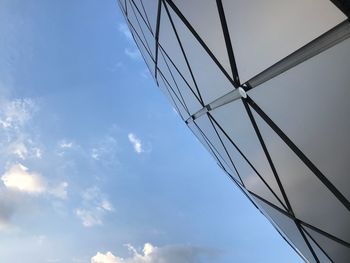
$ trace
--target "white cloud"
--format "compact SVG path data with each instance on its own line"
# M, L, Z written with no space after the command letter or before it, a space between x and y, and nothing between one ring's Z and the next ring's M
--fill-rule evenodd
M127 258L118 257L114 255L110 252L105 253L97 252L96 255L91 258L91 263L194 263L199 262L199 258L207 258L213 263L218 256L218 252L213 250L214 249L201 248L193 246L171 246L157 247L147 242L143 247L142 252L138 252L133 246L127 245L130 252L131 252L131 256Z
M67 194L68 196L67 190L68 186L68 182L62 182L57 186L52 188L49 192L54 196L61 199L67 199Z
M69 149L73 147L73 142L71 141L63 140L59 143L59 147L63 149Z
M136 153L140 154L140 153L144 152L143 148L142 147L142 143L140 139L134 134L133 133L129 133L128 136L128 138L131 144L132 144L134 149Z
M75 212L76 216L82 221L83 226L88 227L92 227L98 225L102 225L104 216L108 213L114 211L114 207L109 201L104 194L103 195L98 187L92 187L85 190L82 194L82 203L81 207L76 209Z
M29 99L30 98L27 98L23 99L17 99L10 101L5 101L0 109L0 124L4 129L17 128L24 125L32 116L33 112L37 109L37 107L33 100Z
M99 252L97 252L97 254L91 258L91 263L115 263L122 262L123 259L117 258L110 252L108 252L105 254L103 254Z
M107 211L113 211L114 209L112 205L108 200L104 199L101 201L101 208Z
M107 167L108 166L114 166L119 165L118 154L120 150L117 140L114 136L110 135L106 135L101 138L101 139L94 143L94 144L90 151L90 156L94 161L98 161L97 163L101 164Z
M95 160L99 160L100 158L100 150L96 148L93 148L91 151L91 158Z
M36 194L34 195L40 194L47 193L57 198L63 199L67 199L67 192L68 182L62 182L57 186L52 187L48 187L46 180L39 173L35 172L30 172L28 168L23 165L19 163L14 165L13 165L2 175L1 179L6 187L6 188L29 194Z
M119 28L118 28L121 33L125 36L125 38L131 41L133 41L133 38L131 33L129 29L125 23L121 23L120 25L119 23Z
M39 245L43 245L47 239L48 238L44 235L37 235L39 236L34 236L34 240L36 244L37 243Z
M149 79L150 75L150 73L148 69L149 68L146 68L140 72L141 77L146 78L144 79Z
M13 161L19 159L24 160L31 158L39 159L42 157L42 153L36 142L32 138L34 133L34 137L36 137L38 133L35 126L32 121L34 114L39 108L37 104L33 99L25 98L10 100L0 97L1 102L0 105L0 143L1 147L0 154L2 159L13 160Z
M23 160L27 158L28 154L28 150L26 146L23 142L18 142L18 141L11 144L10 143L9 149L10 153L15 155L19 158Z
M80 146L76 143L70 140L66 139L61 139L63 140L59 140L57 144L57 152L56 152L58 156L62 157L67 153L71 151L73 151L78 152L82 150Z
M130 58L134 60L137 60L141 58L141 54L139 50L137 49L139 48L125 48L124 51L125 55L126 55Z
M82 223L85 227L90 227L103 224L102 223L102 221L98 213L95 212L95 211L83 209L76 209L76 215L81 219Z
M33 141L30 139L26 138L24 134L21 134L17 136L20 138L15 139L8 143L7 147L3 152L6 156L4 157L8 158L12 155L19 159L24 160L28 159L29 158L41 159L42 155L42 152L40 148L34 145Z
M42 155L42 150L39 148L35 147L32 149L35 157L39 159L41 159Z
M7 188L13 189L31 194L38 194L42 193L46 191L46 184L40 174L35 172L29 172L28 168L21 164L17 164L12 166L2 175L1 179Z
M125 55L134 60L142 59L141 58L141 54L139 50L135 44L131 33L129 29L126 24L123 23L119 25L119 30L129 42L129 47L125 48L124 51Z

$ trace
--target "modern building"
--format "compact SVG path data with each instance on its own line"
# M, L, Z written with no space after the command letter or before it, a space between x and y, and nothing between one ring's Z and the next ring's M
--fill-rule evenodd
M216 160L220 167L269 220L292 247L308 262L350 262L350 47L350 1L346 0L185 0L120 0L119 3L135 41L159 87L169 99L183 120Z

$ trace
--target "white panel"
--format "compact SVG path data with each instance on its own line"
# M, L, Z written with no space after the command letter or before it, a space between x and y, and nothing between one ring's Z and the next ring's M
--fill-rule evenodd
M206 137L208 135L204 134L204 136L202 133L194 122L189 122L188 126L202 144L208 151L212 156L218 163L218 164L223 166L228 173L233 176L236 180L240 182L240 180L238 176L232 168L231 166L226 163L227 161L222 158L220 154L217 150Z
M181 42L183 46L191 68L200 93L205 104L209 104L216 99L228 93L234 89L234 87L208 54L193 35L174 12L169 9L172 18L176 26L177 31L180 37Z
M316 261L299 230L293 220L283 214L264 202L258 199L253 197L255 201L261 209L265 212L267 217L272 219L273 221L278 227L285 235L303 255L311 263Z
M186 120L189 116L186 110L170 88L160 73L159 71L158 73L159 75L157 76L161 76L158 79L159 87L172 105L174 110L176 110L183 120Z
M153 32L155 35L156 29L157 16L158 8L158 4L159 0L141 0L145 8L145 10L149 20Z
M159 49L158 58L158 67L160 68L164 75L172 86L174 90L178 93L180 98L182 98L189 111L190 114L193 114L202 108L202 106L199 101L195 94L189 86L184 80L176 69L171 62L166 56L161 49Z
M229 140L225 134L214 124L227 150L230 157L242 180L245 187L250 191L271 203L275 205L284 210L286 206L282 199L278 197L280 200L277 199L276 195L274 195L272 191L268 187L244 158ZM235 170L233 166L232 166L231 170ZM283 204L282 206L281 201Z
M238 100L225 105L210 112L214 118L227 134L253 165L282 201L283 197L280 191L265 154L264 153L260 143L247 114L242 102Z
M193 92L194 92L198 98L199 96L194 83L184 56L182 52L178 41L168 16L164 7L162 8L161 24L159 34L159 42L172 61L190 86Z
M147 26L147 27L151 32L152 30L152 28L149 22L148 16L145 12L145 10L142 0L129 0L131 1L137 6L138 12L136 9L135 11L139 13L142 17L141 19L142 19Z
M349 85L350 81L350 38L339 44L262 85L255 88L248 93L272 119L331 182L350 200L350 176L348 175L350 168L349 158L350 154L350 118L350 105L349 101L350 95Z
M257 123L275 166L283 186L296 217L303 221L321 229L344 240L350 241L350 230L349 226L350 218L350 213L343 205L316 176L279 137L254 111L253 113Z
M133 35L136 43L149 70L152 76L156 75L155 74L155 65L153 60L150 56L149 51L150 50L146 49L146 44L140 40L139 36L137 35L133 29L133 28L130 27L131 32Z
M143 19L133 3L130 3L130 7L128 13L129 18L134 27L138 32L139 36L142 37L142 38L148 49L153 58L155 58L155 47L156 47L155 43L155 39L154 37L147 26L144 19Z
M173 1L201 38L206 44L225 69L232 77L230 64L227 52L220 19L217 8L216 1L210 0L176 0Z
M246 81L285 57L327 31L346 19L345 15L328 0L261 0L257 1L237 0L223 0L230 35L237 62L238 71L242 82Z

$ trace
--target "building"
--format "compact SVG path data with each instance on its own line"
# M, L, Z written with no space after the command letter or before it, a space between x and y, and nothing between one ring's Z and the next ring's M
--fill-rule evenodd
M308 262L350 262L350 94L350 2L346 0L261 0L257 1L235 0L119 0L120 5L135 41L159 87L169 99L181 117L229 177L271 222L291 246Z

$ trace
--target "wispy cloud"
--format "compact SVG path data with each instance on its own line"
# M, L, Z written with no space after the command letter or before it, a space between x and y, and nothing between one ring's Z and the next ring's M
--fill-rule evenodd
M217 251L213 249L190 246L181 245L175 246L171 246L157 247L149 243L145 243L142 251L138 252L133 246L127 245L128 249L132 256L125 258L113 255L111 252L102 253L97 251L96 255L91 258L91 263L157 263L161 262L168 263L192 263L199 262L200 258L205 258L211 262L215 262L215 258L217 258L221 255Z
M15 155L19 158L23 160L27 158L28 154L28 150L26 146L23 142L19 141L18 141L11 143L9 146L9 152L14 155Z
M37 110L37 106L33 100L28 98L18 99L3 102L0 111L0 125L5 129L18 128L26 123L31 118L33 113Z
M124 36L127 39L131 41L133 41L133 38L131 33L128 27L125 23L120 23L118 28L119 32L121 32Z
M119 158L118 154L119 156L121 149L121 147L118 142L117 138L113 132L108 133L108 134L101 137L95 140L88 151L88 154L95 164L100 165L101 165L106 168L109 167L115 167L120 165Z
M83 226L88 227L92 227L98 225L102 225L104 216L108 213L114 211L113 206L107 198L101 191L97 186L86 189L82 194L82 202L81 207L75 209L75 213L78 218L82 221Z
M150 73L148 69L149 68L146 68L140 72L140 74L143 78L148 79L149 79L150 75Z
M59 147L63 149L69 149L73 147L73 142L71 141L69 141L65 139L63 140L59 143Z
M128 136L128 138L130 142L133 146L134 149L137 154L140 154L145 151L144 150L142 145L142 141L133 133L129 133Z
M137 49L139 48L125 48L124 51L125 55L126 55L130 58L134 60L136 60L141 59L141 54L139 50Z
M57 198L62 199L67 199L68 193L67 189L69 184L67 183L69 182L61 182L58 186L54 187L49 190L49 193Z
M124 50L124 54L128 57L133 60L140 60L142 57L140 52L135 43L131 33L129 29L125 23L120 23L118 28L121 33L128 42L128 48L127 46Z
M3 159L11 160L16 159L24 160L31 158L40 159L42 156L42 151L38 143L34 140L36 133L32 121L33 115L40 109L34 99L24 98L9 100L5 98L1 98L0 111L0 142L1 146L0 155Z
M77 216L82 222L83 226L88 227L90 227L103 224L102 223L102 220L98 214L97 215L96 211L78 208L75 212Z

